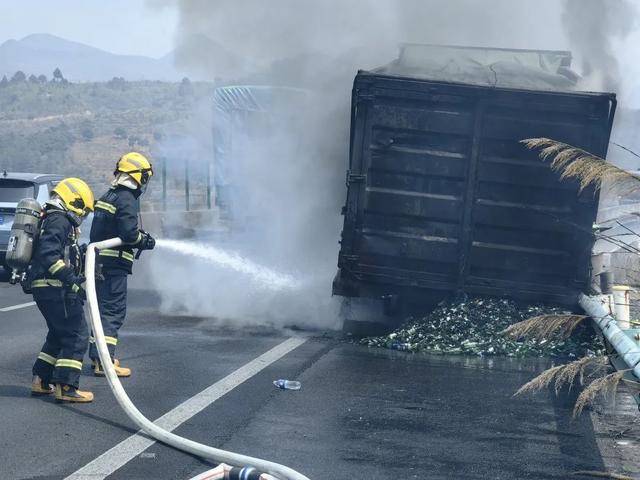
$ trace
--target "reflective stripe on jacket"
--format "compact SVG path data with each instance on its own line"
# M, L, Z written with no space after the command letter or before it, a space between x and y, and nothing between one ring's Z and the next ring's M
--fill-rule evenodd
M126 245L117 248L99 250L99 262L102 266L102 271L107 273L111 271L124 271L131 274L134 257L134 249L141 241L143 237L138 224L138 216L139 208L136 192L123 186L117 186L110 189L96 202L94 216L90 234L90 239L92 243L118 237L122 239Z

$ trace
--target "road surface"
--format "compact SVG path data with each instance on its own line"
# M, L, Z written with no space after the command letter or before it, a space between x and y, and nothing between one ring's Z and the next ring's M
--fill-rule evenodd
M190 413L174 432L203 443L283 463L315 479L567 479L576 470L604 470L589 414L571 422L571 398L544 394L533 397L514 399L512 393L548 363L488 359L426 356L369 349L343 341L335 334L324 335L256 328L236 330L210 319L170 317L159 315L152 302L141 301L139 295L132 295L130 315L123 331L119 356L135 373L123 382L133 401L150 419L158 418L233 373L234 382L228 394L210 388L204 410ZM210 463L142 438L116 404L104 379L93 378L86 369L82 385L97 394L93 405L59 406L51 399L29 397L30 369L46 333L43 319L18 288L0 282L0 477L10 479L188 479L212 467ZM281 358L272 355L264 368L244 380L236 372L292 337L301 339L299 345ZM297 392L275 390L272 380L280 378L299 379L304 386Z

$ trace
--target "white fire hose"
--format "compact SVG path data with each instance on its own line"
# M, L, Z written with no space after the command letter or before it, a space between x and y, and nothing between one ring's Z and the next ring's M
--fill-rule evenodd
M221 463L238 466L250 466L283 480L309 480L307 477L288 467L276 463L215 448L183 438L159 427L144 416L136 407L126 393L114 369L105 339L98 306L95 284L95 262L96 250L114 248L124 244L120 237L88 245L85 269L87 298L90 314L90 321L98 353L110 387L118 403L132 421L143 431L156 440L187 453Z

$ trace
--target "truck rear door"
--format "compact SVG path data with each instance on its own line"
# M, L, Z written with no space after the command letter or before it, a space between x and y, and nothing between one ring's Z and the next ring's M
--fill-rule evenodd
M361 73L355 82L352 127L352 146L340 265L343 272L361 283L386 284L390 293L406 287L537 298L562 301L581 290L589 280L590 251L593 239L589 232L597 211L598 196L591 190L579 195L576 183L559 181L558 175L519 142L528 137L548 137L571 144L601 155L606 155L616 98L608 94L563 93L500 89L406 79Z

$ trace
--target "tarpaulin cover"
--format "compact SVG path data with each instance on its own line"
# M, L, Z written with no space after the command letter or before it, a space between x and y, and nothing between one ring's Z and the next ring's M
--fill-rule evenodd
M567 52L457 47L409 44L403 46L399 58L390 64L374 71L374 73L436 81L459 83L484 86L533 90L569 91L575 90L577 75L569 70L571 62L571 54Z

